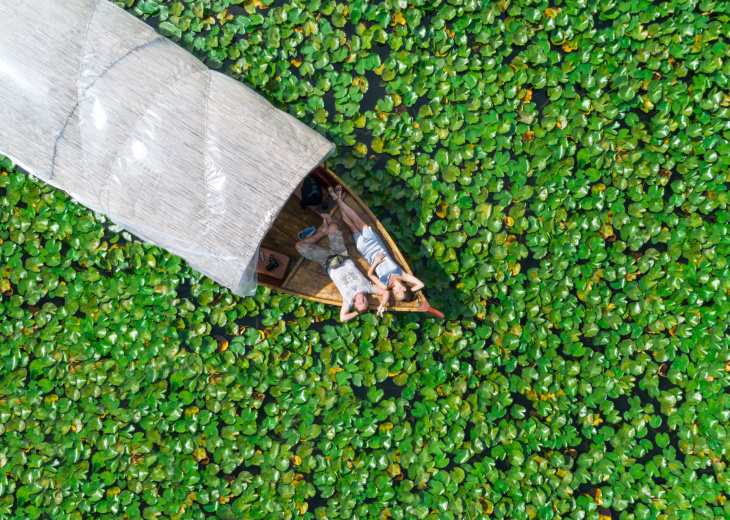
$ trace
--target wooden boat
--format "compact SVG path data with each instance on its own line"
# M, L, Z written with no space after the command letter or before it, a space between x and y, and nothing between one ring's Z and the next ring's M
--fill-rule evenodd
M295 248L299 232L311 226L320 227L322 223L321 212L329 213L342 231L349 254L363 274L367 274L369 266L357 252L353 235L342 219L340 207L331 197L327 196L320 206L301 209L298 188L287 201L266 235L261 245L263 256L259 259L258 284L292 295L322 303L342 306L341 294L322 266L316 262L303 258ZM325 195L328 187L341 185L346 193L345 200L356 213L381 236L391 256L406 273L413 274L407 262L384 227L364 203L338 176L325 166L321 166L311 173L322 185ZM391 296L387 311L429 312L443 318L443 313L431 307L422 291L418 291L412 301L399 301ZM270 271L265 270L272 253L279 264L277 269ZM379 297L369 296L370 308L374 310L379 307Z

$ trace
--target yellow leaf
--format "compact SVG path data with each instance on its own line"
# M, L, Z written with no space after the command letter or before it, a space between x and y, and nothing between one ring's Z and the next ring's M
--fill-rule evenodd
M482 507L482 512L487 515L491 515L494 509L494 504L489 500L482 497L480 500Z
M511 267L510 270L513 276L515 276L520 272L521 268L521 264L518 263L514 265L516 266Z
M224 337L220 336L214 336L218 346L218 352L223 352L227 350L229 342Z
M308 502L303 502L299 507L298 505L297 509L301 515L303 515L307 512L308 508Z
M514 220L512 217L508 216L507 216L503 219L503 223L507 226L510 227L514 225Z
M223 11L217 15L217 18L223 22L228 21L234 18L234 15L227 12L227 10Z
M559 8L556 12L556 10L552 8L549 8L544 11L545 16L551 18L555 18L560 10Z
M525 94L522 100L523 103L530 103L532 95L532 90L528 90L530 89L526 90Z
M194 450L193 454L193 458L199 462L208 459L206 450L202 447L199 447Z
M440 218L445 218L448 207L448 204L444 201L442 201L438 208L436 210L436 215Z
M388 474L392 477L394 477L401 474L401 469L399 465L400 464L394 463L389 466L387 470Z
M403 12L398 12L394 15L393 19L393 23L392 21L391 26L400 25L405 25L406 21L402 13Z
M256 11L256 9L265 9L268 7L259 0L245 0L244 5L246 11L250 14L254 14Z
M319 25L315 22L311 20L309 20L303 23L304 31L305 36L315 35L318 34L319 30Z
M297 466L301 465L302 461L301 457L300 457L297 455L292 455L294 456L290 457L290 461L293 465Z
M614 236L614 232L613 228L610 224L606 224L600 228L600 233L603 238L607 238L611 236Z
M354 78L351 84L352 86L356 86L357 87L363 92L364 92L368 84L367 80L363 77L361 76L357 76L359 77Z
M301 60L293 59L289 61L291 64L298 68L302 63L302 61Z
M534 140L535 135L534 131L526 131L522 136L522 140L523 142L532 141Z
M701 34L696 34L694 38L694 44L692 50L693 53L696 53L701 52L703 44L703 35Z
M570 42L567 42L562 45L562 49L566 52L570 52L578 48L578 46L577 42L573 41L568 41Z

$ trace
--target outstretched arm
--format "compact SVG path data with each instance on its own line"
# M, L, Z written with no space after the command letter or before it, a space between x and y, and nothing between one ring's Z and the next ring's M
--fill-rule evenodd
M347 308L344 303L341 308L340 317L341 322L345 322L357 316L358 316L359 313L355 311L351 312L348 312L348 308Z
M377 316L382 316L385 310L387 303L389 300L391 292L389 290L385 290L382 294L381 302L379 307L377 311ZM375 287L376 293L380 292L376 290L380 288Z
M421 290L425 285L421 280L410 274L404 272L402 275L402 279L407 282L413 284L411 291L414 292Z

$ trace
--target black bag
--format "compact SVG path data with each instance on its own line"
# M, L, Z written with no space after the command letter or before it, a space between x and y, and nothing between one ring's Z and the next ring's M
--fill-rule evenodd
M301 194L302 196L300 205L303 210L306 206L317 206L321 204L323 200L323 195L321 187L317 180L310 176L307 176L304 180L302 185Z

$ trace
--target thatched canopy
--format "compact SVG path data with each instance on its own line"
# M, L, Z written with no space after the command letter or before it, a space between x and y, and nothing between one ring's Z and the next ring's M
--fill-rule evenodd
M255 284L254 268L258 247L274 218L300 181L333 151L334 146L320 135L240 83L205 66L191 54L160 35L138 19L106 0L5 0L0 3L0 19L9 30L0 32L0 152L40 179L68 192L75 200L107 216L131 232L187 260L192 267L240 294L250 293Z

